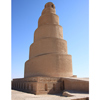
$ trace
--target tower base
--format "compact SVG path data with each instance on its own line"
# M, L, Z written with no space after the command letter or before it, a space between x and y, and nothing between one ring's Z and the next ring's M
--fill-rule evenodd
M38 77L23 78L17 79L13 79L12 84L12 89L16 90L30 93L38 95L39 94L54 94L63 92L65 90L72 90L84 92L89 92L89 81L87 80L79 79L74 76L69 78L63 78L47 77L43 77L38 76Z
M28 78L14 79L12 82L12 89L14 89L20 91L27 92L35 94L45 94L50 93L51 94L58 93L64 90L63 83L61 80L61 78L57 78L45 77L32 77Z

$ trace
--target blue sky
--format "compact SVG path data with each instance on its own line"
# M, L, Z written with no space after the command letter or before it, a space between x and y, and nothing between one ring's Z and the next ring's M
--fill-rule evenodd
M48 2L53 2L55 5L56 9L56 13L59 17L59 20L60 24L63 28L63 34L64 40L68 41L67 42L68 52L68 54L72 55L73 74L78 76L79 77L89 77L89 1L87 0L12 0L12 13L11 17L12 23L11 29L12 33L12 50L11 61L12 67L11 65L12 71L12 78L20 78L24 77L24 66L25 62L29 59L29 48L30 46L33 42L34 31L37 29L38 24L38 20L41 15L43 8L44 10L44 5Z

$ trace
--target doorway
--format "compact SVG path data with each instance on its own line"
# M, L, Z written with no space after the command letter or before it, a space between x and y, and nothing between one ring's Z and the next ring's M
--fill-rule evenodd
M47 91L47 84L45 84L45 91Z

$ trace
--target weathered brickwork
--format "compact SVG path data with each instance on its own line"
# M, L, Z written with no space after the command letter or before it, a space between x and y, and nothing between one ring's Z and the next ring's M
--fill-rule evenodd
M26 92L37 94L53 93L58 93L62 91L63 91L63 87L62 82L60 78L56 78L44 77L31 77L33 78L28 78L18 79L14 79L12 82L12 89L13 89Z
M65 90L72 90L76 91L87 92L88 94L89 90L89 80L85 80L76 78L63 78Z
M89 92L89 81L84 80L86 81L80 79L80 80L76 78L77 79L69 78L62 78L46 77L32 77L30 78L14 79L12 82L12 89L18 90L20 91L32 93L37 94L44 94L51 93L49 94L59 93L65 90L73 90L85 92Z

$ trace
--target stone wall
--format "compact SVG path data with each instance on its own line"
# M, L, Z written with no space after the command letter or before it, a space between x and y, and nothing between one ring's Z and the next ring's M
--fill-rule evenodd
M53 94L61 92L65 90L81 91L82 92L89 92L89 81L87 80L83 80L76 78L62 78L46 77L30 77L30 78L14 79L12 82L12 89L13 89L17 90L31 93L36 94L49 94L47 93Z
M61 79L59 78L44 77L32 77L30 78L26 78L18 79L14 79L12 82L12 89L20 91L27 92L35 94L45 94L49 93L53 94L54 93L58 93L62 91L63 91L64 88L63 87Z
M12 82L12 89L20 91L33 93L36 94L37 87L37 83L35 82L37 82L37 78L33 78L25 79L21 78L23 79L14 79Z
M78 91L85 92L89 92L89 80L85 80L76 78L63 78L65 90L69 90Z

